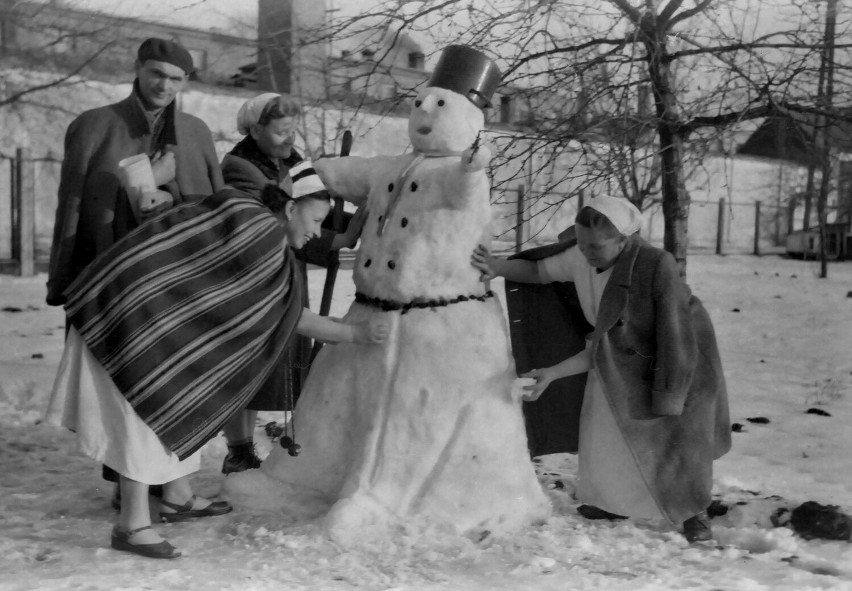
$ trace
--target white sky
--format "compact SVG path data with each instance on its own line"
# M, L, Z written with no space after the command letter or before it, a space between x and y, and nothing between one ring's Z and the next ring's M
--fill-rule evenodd
M110 14L134 17L203 29L213 29L238 34L245 31L246 26L255 28L257 19L257 0L63 0L70 7L96 10ZM765 2L757 2L753 0L738 0L738 4L759 20L762 29L776 20L783 20L788 27L791 17L795 18L795 4L793 0L769 0ZM358 14L365 8L379 4L379 0L327 0L328 8L338 14ZM472 0L476 3L483 0Z

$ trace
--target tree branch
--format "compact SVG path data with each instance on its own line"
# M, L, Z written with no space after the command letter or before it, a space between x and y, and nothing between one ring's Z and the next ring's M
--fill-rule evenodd
M86 66L92 62L102 53L112 46L114 42L108 42L72 71L53 81L27 88L0 100L0 107L17 102L23 97L30 94L46 89L62 85L70 79L78 75Z

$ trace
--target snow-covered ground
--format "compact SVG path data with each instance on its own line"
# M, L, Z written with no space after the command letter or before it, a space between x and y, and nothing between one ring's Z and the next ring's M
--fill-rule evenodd
M852 543L803 539L786 527L774 528L769 519L774 510L811 500L852 510L852 262L831 264L828 279L817 279L818 263L768 257L696 255L689 259L689 283L704 301L715 323L728 381L732 420L742 425L731 452L715 464L715 493L730 510L712 521L717 543L691 546L676 532L637 522L591 522L578 516L573 498L575 457L566 455L541 457L540 476L555 508L553 517L508 539L489 539L479 543L440 532L420 538L402 530L380 541L372 539L353 547L339 547L309 520L242 510L224 516L156 527L185 554L176 561L149 560L109 549L109 532L115 516L109 502L111 487L100 479L100 467L76 452L72 433L40 423L61 351L65 324L62 311L43 304L45 277L0 279L0 590L142 589L163 590L526 590L768 590L852 589ZM206 446L195 486L201 494L216 495L222 478L219 470L226 446L220 436ZM332 314L341 315L355 295L350 272L340 272ZM278 413L262 413L257 438L262 454L270 448L261 423L282 418ZM310 271L312 302L318 303L324 272ZM814 407L831 415L805 413ZM749 422L761 416L770 422Z

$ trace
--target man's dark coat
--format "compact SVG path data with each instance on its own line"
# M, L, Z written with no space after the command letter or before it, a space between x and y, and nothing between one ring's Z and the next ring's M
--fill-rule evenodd
M98 255L138 225L134 217L118 174L118 162L127 157L141 153L151 154L152 138L150 126L135 91L129 97L117 103L85 112L72 122L67 131L66 136L49 270L47 303L60 306L64 301L62 293L71 281ZM166 108L163 141L176 156L176 178L162 188L170 192L176 203L204 198L224 187L211 132L202 120L176 110L174 102Z

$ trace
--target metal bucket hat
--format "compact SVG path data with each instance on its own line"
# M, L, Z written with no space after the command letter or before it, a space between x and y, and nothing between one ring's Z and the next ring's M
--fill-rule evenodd
M427 86L444 88L458 93L465 96L481 109L491 107L491 98L500 81L502 74L494 62L483 53L471 47L462 45L450 45L443 50Z

